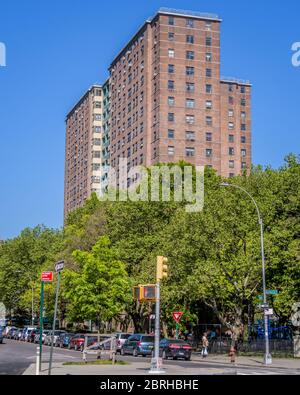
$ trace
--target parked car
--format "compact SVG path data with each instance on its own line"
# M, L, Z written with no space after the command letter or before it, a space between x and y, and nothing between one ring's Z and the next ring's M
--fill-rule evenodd
M73 347L75 351L82 349L84 345L85 338L84 334L75 334L70 340L68 345L68 349L73 349Z
M154 347L154 336L143 334L135 334L133 335L132 335L126 340L121 348L121 355L130 354L137 357L138 355L142 355L144 357L147 355L151 355Z
M21 334L22 336L23 329L20 328L14 332L14 336L13 339L16 340L20 340Z
M51 345L52 337L52 331L51 329L47 335L46 335L44 340L44 344L49 346ZM55 331L54 332L53 342L54 346L57 340L57 338L62 334L67 332L63 330L57 330Z
M160 352L159 350L160 356L164 359L173 358L174 360L179 358L184 359L189 361L191 359L192 347L192 346L185 341L183 340L162 339L159 346L160 348Z
M19 329L15 327L11 327L6 334L6 338L9 339L13 339L14 337L14 333Z
M3 342L3 331L1 327L0 329L0 344L4 343Z
M39 330L37 330L34 337L34 343L39 343L40 339L40 334ZM42 335L42 343L44 343L45 337L49 334L49 330L43 330Z
M63 347L68 347L70 341L74 335L74 334L69 333L65 332L67 333L62 333L56 340L55 345L56 347L65 348Z
M22 335L21 340L25 341L27 341L25 342L30 341L31 332L37 328L33 327L26 327L24 330L23 334Z
M117 340L116 343L116 352L119 353L117 352L121 353L121 349L126 340L133 334L123 333L115 333L115 336Z
M34 339L36 334L38 333L38 329L33 329L29 334L27 338L27 341L33 343L34 343Z

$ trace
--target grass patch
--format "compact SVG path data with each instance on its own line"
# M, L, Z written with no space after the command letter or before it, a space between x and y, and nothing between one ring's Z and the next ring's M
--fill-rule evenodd
M73 366L92 365L111 365L113 364L111 360L97 360L95 361L91 361L83 362L85 361L80 361L64 362L63 365L66 366ZM129 365L129 363L125 361L115 361L115 365Z

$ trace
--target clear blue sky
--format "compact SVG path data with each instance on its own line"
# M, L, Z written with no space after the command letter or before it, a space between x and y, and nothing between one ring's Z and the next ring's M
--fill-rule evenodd
M300 12L300 2L296 0L277 1L197 0L106 1L94 0L25 0L0 2L0 42L5 42L7 49L7 68L0 67L0 129L1 143L0 170L1 184L0 207L0 239L17 235L21 229L41 223L53 227L61 227L63 217L63 187L64 169L65 115L78 98L92 83L101 82L108 76L107 67L112 59L147 17L154 15L159 6L217 13L223 19L221 40L222 52L222 75L249 79L253 84L253 160L255 164L281 166L285 155L291 152L299 153L299 123L300 69L291 66L291 44L300 40L299 16Z

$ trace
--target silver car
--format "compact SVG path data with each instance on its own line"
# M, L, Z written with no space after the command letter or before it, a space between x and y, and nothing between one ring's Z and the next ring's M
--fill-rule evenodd
M64 333L66 333L66 331L62 330L57 330L53 332L55 333L54 334L53 343L55 345L57 341L59 336ZM52 330L50 330L48 334L45 336L44 343L46 345L51 346Z
M121 353L121 349L126 340L133 334L125 333L115 333L114 335L116 338L117 339L116 344L116 352L119 353L117 352Z

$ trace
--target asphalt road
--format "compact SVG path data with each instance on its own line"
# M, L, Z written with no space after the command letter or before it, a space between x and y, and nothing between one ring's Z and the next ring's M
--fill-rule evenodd
M36 357L37 345L35 344L6 339L5 339L3 344L0 344L0 375L20 375L32 364L36 362ZM199 374L201 374L201 369L224 369L230 374L247 375L282 374L300 374L300 364L298 369L287 370L283 368L266 368L262 367L246 366L231 367L227 364L208 360L202 360L198 357L192 355L192 361L176 360L177 361L168 360L167 365L174 365L182 367L183 372L191 368L199 367ZM54 348L53 357L53 362L80 361L82 360L82 352L66 349ZM149 367L150 365L150 358L126 356L123 357L118 355L117 359L132 362L142 362L149 361ZM50 353L50 347L46 346L43 346L43 362L48 362Z

